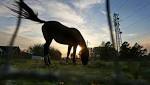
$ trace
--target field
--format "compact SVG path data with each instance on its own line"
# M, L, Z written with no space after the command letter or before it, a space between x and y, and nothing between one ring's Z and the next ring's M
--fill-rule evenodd
M36 78L34 80L34 77L32 75L33 78L25 79L27 78L21 79L17 79L9 80L7 81L8 85L113 85L114 80L113 79L114 75L115 76L114 72L115 68L112 61L106 61L108 62L97 60L91 60L89 64L89 65L84 66L80 64L73 65L75 64L69 63L70 64L63 63L57 60L52 60L52 65L48 66L50 67L44 65L44 63L42 60L38 60L20 59L13 59L12 61L11 59L11 64L14 69L18 69L20 70L38 72L47 73L52 72L50 73L58 74L61 78L60 80L56 81L41 80ZM140 62L134 61L130 62L120 62L121 73L123 73L122 77L124 78L120 77L121 82L125 83L123 84L126 85L128 84L124 81L132 80L137 81L142 83L142 84L135 84L138 85L143 85L143 83L144 82L148 82L149 84L150 78L150 62L146 61ZM1 65L5 62L1 60ZM4 83L4 80L2 80L1 83ZM61 80L62 79L64 80Z

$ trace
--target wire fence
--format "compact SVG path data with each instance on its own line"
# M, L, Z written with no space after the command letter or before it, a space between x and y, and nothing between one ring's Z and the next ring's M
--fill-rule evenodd
M0 69L0 80L8 80L23 79L27 79L32 80L30 79L42 80L46 80L51 82L55 81L56 82L61 81L65 82L70 81L76 84L82 84L84 81L84 84L89 84L91 80L98 80L98 83L102 84L111 85L149 85L146 81L142 80L132 80L124 78L123 77L120 73L121 73L119 69L120 69L119 64L118 60L117 62L117 56L116 59L114 62L114 67L115 65L114 72L114 76L112 76L112 78L107 79L102 78L98 79L96 77L94 78L89 77L85 76L80 76L69 73L67 73L59 71L52 71L45 73L39 71L35 71L25 70L18 69L11 67L10 60L11 55L10 55L6 58L5 63ZM112 29L111 17L110 6L109 0L106 0L106 8L108 23L109 28L110 32L111 41L112 41L114 48L115 46L114 39ZM21 23L21 18L22 10L20 7L20 12L18 16L18 20L15 31L12 37L9 45L12 46L13 46L15 40ZM20 0L21 3L24 0ZM4 83L7 85L7 81ZM13 49L10 49L10 53L11 51ZM80 79L77 78L81 77L80 78ZM70 77L73 76L75 77Z

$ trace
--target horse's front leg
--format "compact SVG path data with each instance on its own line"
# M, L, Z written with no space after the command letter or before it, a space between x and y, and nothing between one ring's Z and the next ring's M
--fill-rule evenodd
M70 53L72 46L70 45L68 45L68 50L66 59L66 63L68 63Z
M76 44L74 47L73 45L73 59L72 60L75 65L76 63L76 58L75 60L76 56L76 52L77 46Z

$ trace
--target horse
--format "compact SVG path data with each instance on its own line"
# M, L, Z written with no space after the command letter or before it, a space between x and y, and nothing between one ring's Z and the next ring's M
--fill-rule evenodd
M42 27L42 32L45 40L44 49L44 59L45 65L47 65L51 64L49 56L48 57L49 51L49 47L53 39L57 42L61 44L63 44L68 45L68 49L66 61L67 59L68 61L71 49L72 47L73 49L73 58L72 60L75 65L76 61L75 58L77 46L79 45L81 48L80 53L79 51L81 59L83 65L87 65L88 63L89 55L89 51L85 41L82 35L79 30L78 30L75 28L68 27L57 21L50 21L40 20L42 19L38 18L38 14L33 11L32 8L29 7L25 2L21 1L16 1L16 4L18 5L14 5L18 8L21 8L22 9L21 14L21 18L28 19L36 22L43 23L44 23ZM20 11L16 9L10 8L8 8L12 11L18 14L20 14Z

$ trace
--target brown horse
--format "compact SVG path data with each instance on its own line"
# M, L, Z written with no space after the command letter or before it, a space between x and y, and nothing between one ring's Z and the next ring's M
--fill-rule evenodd
M44 24L42 27L43 36L44 36L46 43L44 45L44 60L46 65L49 65L50 64L50 60L48 56L49 47L53 39L57 42L61 44L63 44L68 45L67 60L69 57L71 48L73 47L73 63L76 63L75 57L76 53L76 50L78 45L82 48L80 52L80 54L81 60L83 65L86 65L88 62L89 55L89 51L87 47L84 39L79 31L80 30L78 30L74 28L70 28L66 26L65 26L59 22L55 21L45 21L38 18L38 15L33 12L33 11L26 3L17 1L16 3L19 4L14 6L17 6L19 9L19 6L22 10L22 18L28 19L34 21L41 23L45 23ZM18 14L20 13L17 9L9 8L9 9Z

